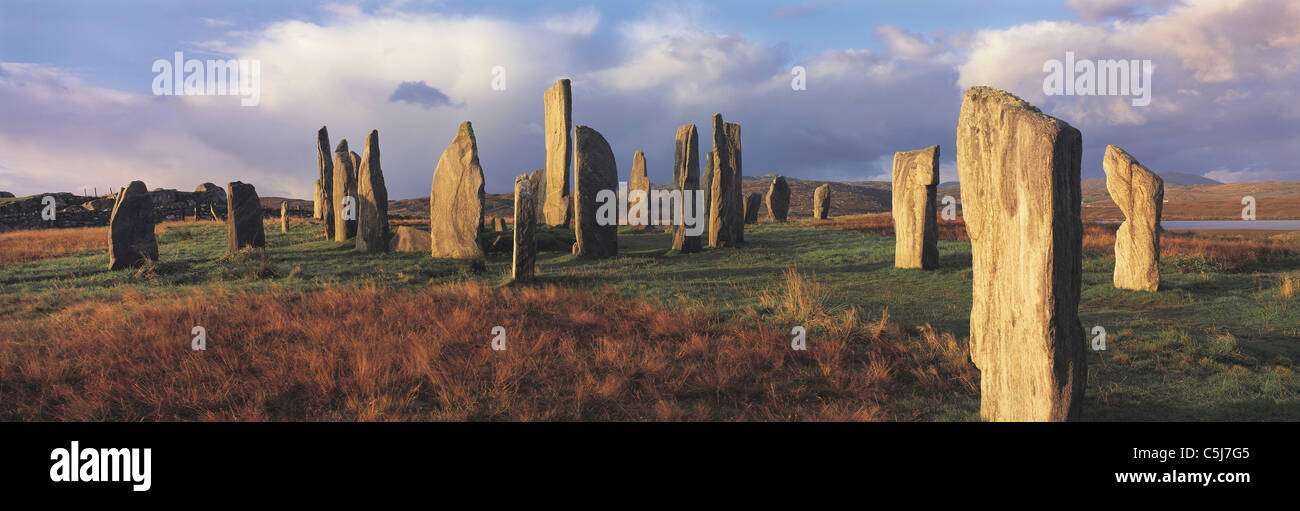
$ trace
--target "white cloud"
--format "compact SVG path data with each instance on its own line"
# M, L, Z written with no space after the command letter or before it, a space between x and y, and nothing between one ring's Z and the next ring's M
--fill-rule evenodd
M544 25L547 29L558 33L570 35L587 36L592 34L598 26L601 19L601 13L593 7L587 7L572 12L554 16L546 19Z
M907 57L927 57L937 53L942 49L937 45L929 43L921 36L904 30L892 25L883 25L876 28L876 35L886 42L892 54Z

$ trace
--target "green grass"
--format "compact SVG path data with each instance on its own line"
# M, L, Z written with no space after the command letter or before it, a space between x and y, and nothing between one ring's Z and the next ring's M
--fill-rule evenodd
M1194 259L1165 259L1160 293L1121 291L1110 285L1113 260L1089 256L1084 262L1081 320L1086 333L1098 324L1107 330L1107 351L1090 353L1085 418L1096 420L1300 420L1300 382L1295 361L1300 359L1300 295L1286 301L1279 296L1278 283L1283 276L1300 276L1300 261L1288 259L1250 273L1222 274ZM765 223L746 227L746 247L689 254L670 253L671 235L663 232L620 231L620 257L597 261L576 259L568 252L567 230L542 230L553 248L538 255L537 281L585 289L613 289L624 295L643 297L670 307L707 305L721 317L744 321L767 321L789 331L762 296L781 288L787 267L812 275L829 290L826 306L835 309L857 308L859 313L876 319L887 311L890 320L911 329L927 324L961 338L968 336L971 285L970 246L965 242L940 241L941 263L937 271L903 270L893 268L893 238L847 231ZM286 235L268 223L266 259L254 251L225 258L225 230L220 224L173 227L159 236L161 260L154 269L107 271L107 256L101 250L0 268L0 315L15 321L40 321L43 315L86 301L112 301L130 292L161 300L171 295L215 288L312 290L338 284L412 288L454 281L476 280L503 285L509 281L510 251L491 253L481 274L456 261L433 259L422 253L360 254L348 243L322 241L319 225L297 222ZM890 410L895 416L929 420L978 420L978 395L954 394L935 396L900 396Z

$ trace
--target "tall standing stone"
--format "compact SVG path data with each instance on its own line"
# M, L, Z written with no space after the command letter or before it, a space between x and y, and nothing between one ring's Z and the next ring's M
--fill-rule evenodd
M1106 175L1107 188L1112 199L1121 210L1126 218L1116 233L1114 283L1116 288L1145 291L1157 291L1159 287L1159 236L1164 190L1162 179L1137 161L1120 147L1108 145L1104 156L1103 169Z
M1081 136L1078 130L1007 92L987 87L973 87L966 92L960 113L957 135L957 156L964 218L972 246L973 296L970 323L971 359L981 372L981 417L988 421L1058 421L1079 418L1086 380L1085 338L1078 316L1081 283L1082 239L1080 169Z
M781 222L785 222L788 217L791 190L785 178L780 176L773 179L768 192L765 198L766 207L770 218L775 221Z
M333 167L333 179L331 195L333 203L334 226L333 235L334 241L346 241L353 238L356 234L356 190L357 184L355 167L346 139L342 139L336 149ZM351 207L347 207L347 198L351 198Z
M745 210L745 196L743 190L743 170L741 155L741 132L739 124L731 123L725 123L725 131L727 138L727 156L730 160L730 166L732 170L733 185L732 190L735 207L732 211L733 217L732 226L733 230L732 239L736 242L744 242Z
M715 172L714 155L713 150L706 153L705 165L699 172L699 178L700 190L703 190L705 199L703 213L704 222L709 222L709 215L711 210L712 182L712 178ZM706 225L706 231L710 226Z
M545 218L547 225L554 226L568 225L574 214L569 171L574 156L571 135L572 130L571 91L570 79L561 79L544 93L544 108L545 112L544 127L546 151L545 175L546 179Z
M253 185L236 181L229 183L227 196L228 200L226 225L227 229L228 253L234 253L246 247L260 248L265 247L265 235L263 223L263 212L260 200Z
M289 205L288 201L282 201L280 209L280 224L282 233L288 233L290 220L289 217Z
M895 153L892 171L892 215L896 239L895 266L899 268L914 268L933 269L938 266L938 251L937 247L938 233L936 196L939 179L939 147L935 145L924 149Z
M829 217L830 207L830 184L825 184L816 188L814 192L813 211L813 218L817 220L824 220Z
M110 218L109 257L109 270L116 270L138 265L146 259L156 261L158 257L158 248L154 231L153 202L143 181L134 181L118 193Z
M461 124L454 139L441 156L434 172L430 198L430 230L433 257L472 260L477 266L484 261L484 253L477 237L482 224L485 205L484 178L477 153L476 141L471 123L467 121Z
M675 140L674 167L674 182L682 196L682 208L698 208L693 199L696 191L700 190L699 175L699 147L697 127L693 124L679 127ZM702 241L699 236L687 236L684 215L677 215L674 211L674 216L683 216L682 220L674 229L673 249L683 253L693 253L702 251ZM693 215L703 221L704 217L698 211Z
M527 174L516 177L514 195L514 213L512 277L517 282L527 282L533 280L537 248L535 236L538 221L536 217L537 209L535 196L533 192L534 187Z
M313 219L322 219L325 211L325 205L328 200L325 192L325 188L319 178L314 181L313 210Z
M333 188L334 178L333 174L334 168L333 157L330 152L330 146L327 128L323 125L318 131L318 136L317 140L320 194L321 206L318 218L322 220L325 227L326 239L333 239L335 229Z
M389 246L388 197L384 176L381 166L378 130L373 130L367 135L357 174L357 199L358 205L356 249L364 252L373 253L388 251Z
M532 186L532 192L537 210L534 218L540 223L545 223L545 202L547 190L546 185L545 169L539 169L529 174L528 179Z
M744 222L748 224L757 223L758 219L758 213L762 203L762 194L755 192L747 195L744 205Z
M575 130L574 144L575 156L575 241L572 252L575 256L599 259L616 256L618 251L616 213L612 222L607 218L600 218L598 214L601 204L597 200L598 193L603 190L616 191L618 187L618 178L615 158L609 145L600 133L586 126L578 125Z
M709 216L709 246L714 247L734 246L740 242L740 233L743 228L743 205L737 187L740 181L738 176L739 170L735 165L739 164L738 148L731 148L732 139L730 125L723 122L721 114L713 114L713 154L714 172L711 183L711 194ZM740 132L737 125L735 132L737 139Z
M647 174L645 157L643 151L635 151L632 170L629 181L628 200L628 224L639 229L648 229L650 225L649 206L649 196L651 184ZM638 191L644 192L644 198L638 197L633 197L633 192ZM639 211L639 218L634 219L633 211Z

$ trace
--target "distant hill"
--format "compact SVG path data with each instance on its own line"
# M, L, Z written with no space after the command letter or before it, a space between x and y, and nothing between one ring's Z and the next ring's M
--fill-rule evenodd
M1181 186L1204 185L1218 185L1224 183L1198 175L1175 172L1167 172L1163 173L1159 173L1160 177L1164 180L1166 187L1172 185Z

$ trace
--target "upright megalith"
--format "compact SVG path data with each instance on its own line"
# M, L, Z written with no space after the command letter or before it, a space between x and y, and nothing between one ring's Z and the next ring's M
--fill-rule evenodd
M1108 144L1103 162L1107 188L1112 199L1126 217L1116 233L1114 283L1116 288L1144 291L1157 291L1159 287L1159 237L1164 188L1162 179L1137 161L1121 148Z
M110 218L109 257L109 270L116 270L138 265L147 260L158 260L158 248L154 230L153 204L145 184L140 181L134 181L118 193Z
M534 218L540 223L545 223L545 202L547 190L546 185L545 169L540 169L534 171L528 175L529 181L531 183L534 200L537 210Z
M227 253L233 253L247 247L260 248L265 247L265 235L263 223L263 212L260 200L253 185L236 181L228 184L228 200L226 224L227 228Z
M937 247L938 233L936 196L939 179L939 147L935 145L924 149L895 153L892 172L892 215L896 239L895 266L899 268L912 268L933 269L938 266L938 251Z
M774 221L783 222L787 221L789 208L791 191L789 185L784 177L780 176L773 179L768 192L765 198L766 207L770 218Z
M280 209L280 224L282 233L288 233L290 220L289 216L289 205L288 201L282 201Z
M964 219L971 242L973 272L970 341L971 359L981 372L981 418L990 421L1058 421L1079 418L1086 380L1085 338L1078 316L1081 282L1082 240L1080 171L1081 137L1079 130L1009 93L989 87L975 87L967 90L960 112L957 134L957 155Z
M352 160L353 166L353 171L358 173L361 165L361 156L354 151L349 151Z
M758 219L758 213L762 203L762 194L754 192L747 195L744 204L744 222L748 224L757 223Z
M527 174L516 177L514 191L514 214L512 276L515 281L526 282L533 280L537 248L535 234L537 229L536 206L536 199L533 191L534 187Z
M634 228L641 229L646 229L650 228L649 200L651 188L651 184L647 174L645 157L643 151L636 151L634 155L632 171L629 179L627 224Z
M830 209L830 184L825 184L818 187L814 190L813 211L813 218L817 220L824 220L829 217Z
M492 217L492 228L494 232L505 232L507 228L506 227L506 223L504 217Z
M714 247L734 246L742 241L744 212L740 189L739 146L739 125L724 123L721 114L714 114L712 122L714 171L711 182L709 213L709 246Z
M703 213L705 222L709 222L709 215L711 210L712 182L712 178L715 171L714 156L714 151L707 151L705 161L705 166L699 170L699 189L703 191L704 199L705 199Z
M574 145L575 207L574 227L576 240L572 250L573 255L581 257L604 258L616 256L618 251L616 200L598 200L602 191L616 194L618 179L615 159L609 144L599 132L586 126L579 125L575 129Z
M325 209L324 205L328 200L326 196L325 188L319 178L314 181L313 209L312 218L315 219L322 219Z
M332 189L331 194L334 222L333 241L346 241L353 238L356 234L357 203L356 190L357 186L356 169L346 139L342 139L336 148L334 156Z
M319 187L318 196L319 204L316 218L321 219L325 227L326 239L334 239L334 201L333 197L334 169L333 157L330 151L330 146L327 128L323 126L318 130L317 139L319 178L318 183Z
M380 161L379 135L377 130L372 130L367 136L357 172L357 222L356 249L365 252L374 253L387 251L389 247L388 196L384 177Z
M545 218L546 224L552 226L568 225L574 213L572 209L574 200L571 196L570 165L574 157L571 133L573 128L572 121L571 84L569 79L561 79L544 93L544 128L546 152L545 179L546 177Z
M433 257L463 259L480 266L484 260L484 253L477 237L482 224L485 205L484 176L479 161L476 142L471 122L467 121L461 124L454 139L441 156L434 172L430 198L430 232Z
M707 194L696 194L700 190L699 147L697 127L692 124L679 127L675 140L674 167L674 182L680 194L681 201L675 201L674 210L678 207L683 209L682 213L673 212L673 217L681 219L675 227L672 249L684 253L694 253L702 250L702 241L698 235L690 235L690 226L686 225L686 218L700 219L704 217L698 209L703 204L696 204L695 197ZM686 208L691 208L691 215L685 215ZM697 234L701 226L695 226Z

